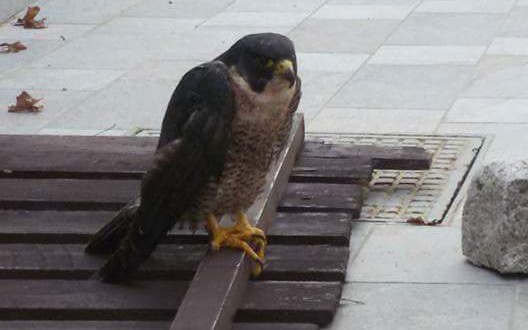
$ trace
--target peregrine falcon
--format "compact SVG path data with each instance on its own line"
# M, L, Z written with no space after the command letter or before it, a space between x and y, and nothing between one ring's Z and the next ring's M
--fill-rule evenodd
M251 226L245 213L264 187L266 174L276 155L280 152L290 129L293 115L299 105L301 82L297 74L297 65L294 46L291 40L279 34L265 33L245 36L217 58L193 68L182 77L169 102L163 122L157 150L150 168L142 180L140 196L121 209L112 220L94 235L85 250L88 254L113 253L97 274L104 282L124 282L152 252L169 230L177 223L195 228L203 221L210 235L210 245L213 250L228 247L244 250L255 262L253 274L258 275L262 269L266 236L260 229ZM230 216L236 223L223 229L217 222L224 216Z

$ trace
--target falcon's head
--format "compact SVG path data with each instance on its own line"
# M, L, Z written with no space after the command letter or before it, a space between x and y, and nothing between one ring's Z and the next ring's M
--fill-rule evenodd
M297 80L297 65L294 46L291 40L283 35L270 33L248 35L239 40L228 50L216 59L226 64L230 70L235 70L235 74L239 75L251 88L256 93L261 93L266 90L291 89L295 84Z

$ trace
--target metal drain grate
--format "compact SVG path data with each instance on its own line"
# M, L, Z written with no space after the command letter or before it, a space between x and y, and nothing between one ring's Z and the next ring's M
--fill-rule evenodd
M420 171L376 170L373 174L368 195L362 209L360 220L391 222L405 222L409 219L420 218L430 222L438 222L442 221L476 158L484 142L484 137L470 136L410 135L384 134L336 134L306 133L306 140L319 141L330 143L361 145L396 146L415 146L424 148L433 154L433 162L430 170ZM159 136L159 130L149 129L137 130L135 135L142 136Z
M329 143L361 145L396 146L415 146L424 148L433 154L433 162L430 170L420 171L376 170L370 183L370 190L362 209L360 220L405 222L409 219L420 218L430 222L438 222L442 221L477 156L484 141L484 137L443 136L433 135L393 135L355 134L307 134L307 139Z

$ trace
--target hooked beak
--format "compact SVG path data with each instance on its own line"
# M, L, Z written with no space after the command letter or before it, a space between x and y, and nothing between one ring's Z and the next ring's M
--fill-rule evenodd
M296 80L296 76L294 71L294 67L292 61L288 59L284 59L277 63L274 73L281 76L289 82L289 86L290 88L295 84Z

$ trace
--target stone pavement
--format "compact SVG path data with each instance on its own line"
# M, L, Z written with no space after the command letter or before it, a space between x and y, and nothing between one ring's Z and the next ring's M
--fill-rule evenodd
M300 108L305 114L309 132L432 133L478 133L495 135L485 160L528 157L528 0L522 0L108 0L42 0L37 2L49 25L46 30L24 30L6 23L0 26L0 42L23 41L30 50L16 54L0 54L0 109L6 109L21 90L28 90L34 97L43 98L44 112L37 114L12 114L0 110L0 133L81 134L129 134L138 128L158 128L170 95L182 74L197 63L213 58L243 35L254 32L270 31L288 34L296 44L304 92ZM457 215L449 224L438 227L415 227L391 224L357 223L353 232L349 273L339 312L330 329L501 329L519 330L528 328L528 281L518 278L506 278L469 265L460 254L460 219Z

